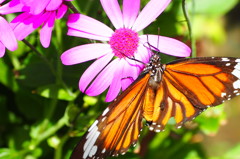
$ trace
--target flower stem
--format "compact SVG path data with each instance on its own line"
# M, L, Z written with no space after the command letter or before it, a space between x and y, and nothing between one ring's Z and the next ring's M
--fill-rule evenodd
M193 15L190 22L190 20L186 7L186 1L184 0L182 0L182 5L183 13L187 22L187 26L189 31L189 35L191 43L192 55L192 57L196 57L196 41L192 33L192 28L191 21L193 21ZM192 7L194 11L194 0L193 0ZM194 13L193 14L194 16Z
M26 45L31 49L40 57L47 63L52 73L56 76L55 70L51 63L49 62L47 58L40 53L34 46L27 41L27 40L24 39L22 40L25 44Z
M63 116L58 122L51 127L47 129L45 129L45 130L42 134L38 136L38 138L33 139L32 143L34 143L30 146L36 147L43 141L45 140L54 134L60 129L64 126L65 126L66 120L64 116Z
M69 138L69 134L67 132L61 139L59 144L55 150L54 157L54 159L62 159L62 152L64 145Z

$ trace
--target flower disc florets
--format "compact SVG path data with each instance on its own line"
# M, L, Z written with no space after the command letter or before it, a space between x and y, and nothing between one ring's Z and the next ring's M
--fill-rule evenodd
M129 57L133 56L136 51L138 47L139 39L138 34L132 30L127 28L121 28L116 30L110 39L109 43L113 51L113 52L117 57L122 58L127 56Z

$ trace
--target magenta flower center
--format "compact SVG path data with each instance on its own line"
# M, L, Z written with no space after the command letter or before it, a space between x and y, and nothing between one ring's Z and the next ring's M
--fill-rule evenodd
M113 52L117 57L122 58L127 56L128 57L132 57L136 51L138 47L139 38L137 33L130 29L125 28L121 28L116 30L110 39L109 43L113 51Z

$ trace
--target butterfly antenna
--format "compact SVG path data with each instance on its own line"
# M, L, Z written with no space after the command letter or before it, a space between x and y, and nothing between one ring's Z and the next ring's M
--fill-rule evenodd
M116 48L113 49L115 49L121 53L127 58L134 61L138 62L145 65L145 63L135 58L134 56L132 57L127 56L124 52L122 52Z

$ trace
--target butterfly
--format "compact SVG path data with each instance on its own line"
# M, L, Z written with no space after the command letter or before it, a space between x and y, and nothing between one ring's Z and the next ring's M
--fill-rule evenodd
M87 131L72 153L71 159L81 159L105 158L108 156L115 156L126 153L130 146L136 143L143 125L141 120L145 119L148 126L151 131L159 132L163 130L170 118L174 118L176 122L176 127L181 127L184 122L191 120L197 116L207 108L218 105L240 94L240 58L226 57L204 57L180 59L166 64L161 64L159 54L154 54L139 77L108 106Z

